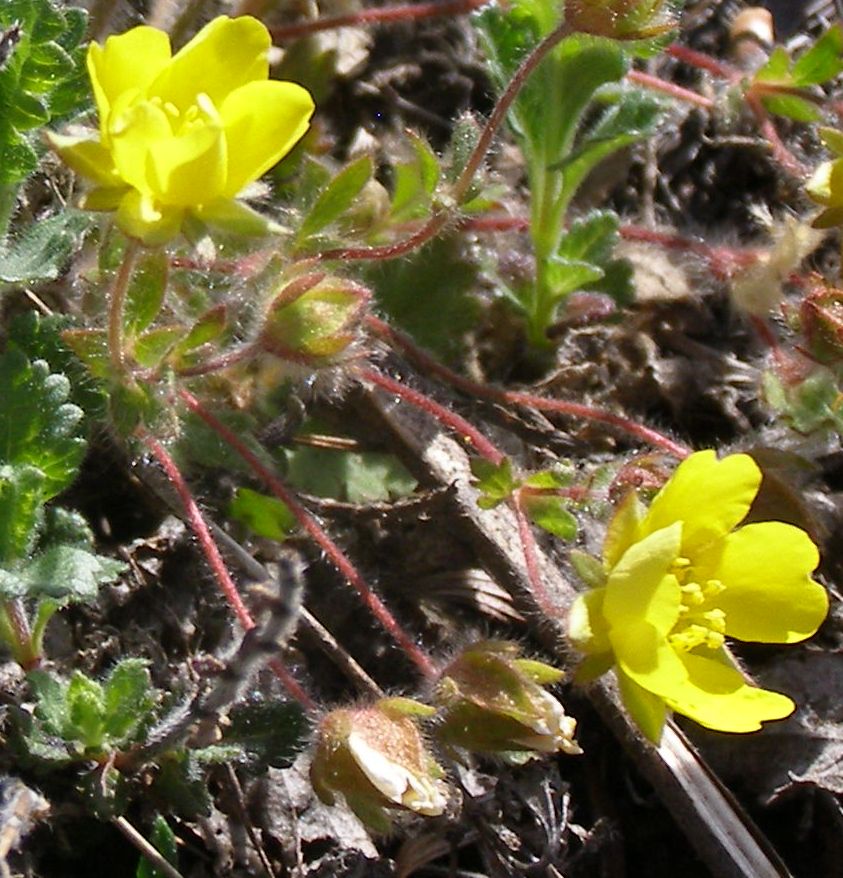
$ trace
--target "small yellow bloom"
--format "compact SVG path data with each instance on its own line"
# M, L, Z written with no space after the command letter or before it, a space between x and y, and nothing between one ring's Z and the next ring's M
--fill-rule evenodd
M826 146L838 157L833 160L822 162L806 184L806 193L825 209L813 222L814 228L829 228L843 224L843 132L830 128L821 128L820 135Z
M795 704L784 695L750 685L724 648L725 636L747 641L793 644L812 635L827 615L827 591L809 576L818 564L818 551L805 531L781 522L751 523L735 529L745 516L761 484L761 472L748 455L735 454L718 461L713 450L694 453L680 465L646 511L633 493L623 502L608 529L603 554L606 583L578 597L570 612L569 631L572 641L586 656L581 676L594 677L614 665L625 705L647 736L658 742L668 709L687 716L706 727L728 732L749 732L759 729L762 721L787 717Z
M231 19L222 15L209 23L173 57L167 33L143 25L89 46L87 64L99 115L99 132L78 137L50 135L52 146L72 169L93 181L96 187L85 196L83 207L94 210L116 210L116 222L125 233L149 245L162 243L177 235L188 216L248 233L268 230L267 221L235 200L236 196L288 153L307 129L314 107L310 94L298 84L268 80L269 33L262 23L248 16Z

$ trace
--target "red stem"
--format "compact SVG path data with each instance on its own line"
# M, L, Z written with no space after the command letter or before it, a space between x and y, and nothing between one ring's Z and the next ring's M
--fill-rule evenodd
M551 599L544 584L539 567L535 537L521 502L520 492L516 492L511 503L517 522L520 541L522 545L528 577L531 583L534 596L539 607L548 618L558 618L561 614L559 609Z
M803 178L808 176L809 171L785 146L776 129L760 98L751 90L746 93L745 98L750 109L755 117L761 131L770 144L773 157L784 170L796 177Z
M376 334L402 350L426 372L437 375L446 382L468 394L495 401L569 415L583 419L607 424L616 427L628 435L668 452L681 460L691 454L691 449L650 428L624 417L582 404L546 398L516 391L510 391L476 382L459 375L441 364L420 348L408 337L374 316L368 316L366 320L367 325Z
M459 205L471 185L474 176L484 159L492 141L524 83L532 72L558 43L571 33L564 22L542 40L520 65L497 102L460 175L453 186L450 194L453 205ZM323 252L317 257L324 260L384 260L403 255L428 241L446 225L452 215L452 208L441 208L415 233L408 238L388 245L373 247L341 248Z
M471 443L478 454L495 465L499 465L505 455L476 428L464 418L425 395L373 369L365 369L358 372L361 378L403 399L428 414L449 429L454 431L463 439Z
M317 32L349 26L358 26L427 18L440 16L465 14L487 4L490 0L439 0L439 2L428 2L413 4L405 4L362 10L355 13L321 18L288 25L280 25L269 28L273 41L277 42L304 37Z
M673 43L668 46L665 51L669 55L698 69L704 70L726 80L733 81L739 81L744 77L744 73L737 68L711 56L691 49L678 43Z
M400 625L387 607L373 591L346 556L282 481L269 470L237 435L213 415L191 394L185 390L179 390L178 395L191 411L196 414L239 454L279 500L289 508L299 524L322 550L334 566L357 592L367 608L413 662L424 676L430 678L436 676L436 669L431 660L416 644Z
M174 461L162 445L152 436L144 431L139 431L138 435L159 463L179 496L186 513L189 525L201 548L203 554L227 601L234 611L243 629L247 631L255 626L254 620L243 602L191 492ZM294 678L280 660L274 659L268 664L289 693L294 698L308 711L316 708L315 702Z
M707 110L713 110L715 106L714 101L691 90L682 87L653 75L637 70L631 70L627 75L627 80L652 90L658 91L685 102L693 104Z

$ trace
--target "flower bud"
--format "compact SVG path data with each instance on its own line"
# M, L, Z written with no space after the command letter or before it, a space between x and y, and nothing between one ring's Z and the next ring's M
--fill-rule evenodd
M670 16L661 14L665 0L565 0L565 22L573 31L610 38L643 38L656 36L671 29L674 24Z
M359 819L376 831L387 832L391 826L390 811L405 811L427 816L436 816L443 813L448 802L448 786L443 782L444 772L428 751L413 715L430 716L434 710L409 699L394 698L381 700L367 707L337 709L326 715L319 725L317 742L310 773L312 784L319 798L327 804L335 804L337 794L341 794L349 807Z
M311 273L297 278L285 286L270 305L258 342L266 351L286 360L313 366L326 365L336 360L356 339L356 327L372 295L366 288L351 281L319 273Z
M488 640L474 645L458 656L444 671L435 691L435 701L441 709L441 721L437 728L437 737L445 744L472 752L495 753L514 765L525 762L541 753L563 752L573 754L582 752L574 738L576 721L566 715L560 702L544 690L543 685L559 682L564 672L543 663L520 658L520 648L514 643Z
M800 304L799 315L802 331L807 341L811 355L822 363L839 362L843 357L843 290L818 285Z

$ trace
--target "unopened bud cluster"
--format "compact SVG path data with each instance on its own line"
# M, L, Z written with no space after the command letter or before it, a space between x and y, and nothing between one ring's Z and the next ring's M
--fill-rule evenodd
M565 21L572 31L610 38L625 39L655 36L671 29L674 23L670 15L665 12L666 0L565 0Z
M522 658L517 644L489 640L474 645L455 658L443 672L433 690L433 707L407 698L386 698L366 706L342 708L330 712L320 721L310 775L315 792L327 804L335 804L339 795L362 821L378 832L388 831L393 814L404 812L431 817L443 814L451 798L444 771L428 748L420 727L420 720L431 719L431 734L451 758L464 760L468 753L492 754L516 765L545 754L560 752L575 754L581 752L574 738L576 722L566 715L561 704L542 687L560 681L563 672L546 664Z

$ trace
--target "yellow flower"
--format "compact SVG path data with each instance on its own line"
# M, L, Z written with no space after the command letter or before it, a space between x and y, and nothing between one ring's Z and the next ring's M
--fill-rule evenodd
M162 243L177 235L188 216L248 233L266 232L269 222L234 199L240 192L287 154L307 129L314 107L310 94L298 84L268 80L269 33L262 23L248 16L231 19L222 15L209 23L173 57L167 33L145 25L89 46L87 64L99 115L99 134L91 132L79 137L50 135L52 145L69 166L96 184L83 200L83 207L94 210L116 210L116 222L125 233L149 245Z
M821 163L806 184L806 192L814 200L826 209L812 222L815 228L829 228L843 224L843 157L843 133L831 128L822 128L819 133L825 145L839 158Z
M603 552L605 583L578 597L570 612L569 631L573 644L586 654L581 676L594 677L614 664L624 704L647 736L658 742L668 709L687 716L706 727L728 732L749 732L759 729L762 721L787 717L795 705L784 695L750 685L723 646L725 635L750 642L793 643L813 635L829 608L826 590L809 576L818 563L818 551L805 531L781 522L751 523L735 529L744 518L761 484L761 472L748 455L735 454L718 461L713 451L702 451L685 460L655 498L648 512L633 493L623 502L608 529Z

